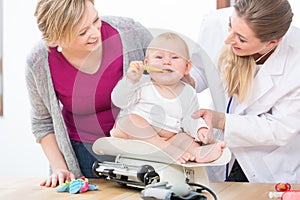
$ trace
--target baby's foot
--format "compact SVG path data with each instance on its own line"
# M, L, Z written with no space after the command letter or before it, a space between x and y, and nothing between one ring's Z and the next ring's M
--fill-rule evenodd
M177 162L181 163L179 164L184 164L188 162L189 161L193 161L195 160L195 156L192 154L188 152L186 152L182 154L177 160Z
M223 141L216 143L195 148L194 153L195 157L195 161L198 163L206 163L211 162L219 158L222 154L224 147L225 149L226 143Z

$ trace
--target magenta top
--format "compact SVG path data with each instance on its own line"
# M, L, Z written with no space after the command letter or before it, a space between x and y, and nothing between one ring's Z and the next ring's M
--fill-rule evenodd
M56 48L50 48L49 57L48 57L54 88L59 99L62 104L62 112L67 129L71 140L82 142L92 143L97 139L101 137L110 136L109 132L113 126L119 109L113 106L111 100L111 93L114 87L123 75L123 61L122 46L119 34L115 29L102 20L101 35L102 35L103 47L102 62L97 72L93 74L88 74L80 71L76 68L72 66Z

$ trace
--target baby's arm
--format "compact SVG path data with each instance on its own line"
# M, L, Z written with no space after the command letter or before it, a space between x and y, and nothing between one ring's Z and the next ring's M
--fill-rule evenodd
M126 76L129 81L134 84L138 82L140 79L142 75L144 70L143 69L143 62L141 61L132 61L130 64L130 66L127 71Z
M184 115L182 124L183 126L184 132L186 132L196 139L196 141L200 141L204 143L205 144L210 143L214 141L214 137L212 129L210 128L208 124L206 124L202 118L196 119L192 118L192 114L198 110L199 109L199 105L198 98L196 91L191 87L187 85L186 84L187 89L189 89L185 95L189 97L188 101L183 104L183 109L186 113Z
M143 71L142 65L142 61L133 61L128 69L126 74L117 84L114 88L111 94L112 103L116 106L122 109L126 108L133 104L137 102L139 97L139 91L138 93L139 84L137 84L141 79Z

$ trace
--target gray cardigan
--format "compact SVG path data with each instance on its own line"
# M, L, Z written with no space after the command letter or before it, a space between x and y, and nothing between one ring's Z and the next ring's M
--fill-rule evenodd
M26 74L26 80L31 106L31 114L32 130L37 142L46 135L51 133L55 133L56 139L59 147L64 157L70 171L74 173L78 177L82 176L77 159L71 145L65 124L62 116L60 104L55 93L49 67L48 58L48 52L43 41L41 41L33 48L27 59ZM105 21L118 30L121 38L123 50L123 71L124 73L132 60L143 60L145 51L146 48L152 38L151 33L144 27L140 23L136 22L129 18L108 16L106 17L101 17L101 20Z

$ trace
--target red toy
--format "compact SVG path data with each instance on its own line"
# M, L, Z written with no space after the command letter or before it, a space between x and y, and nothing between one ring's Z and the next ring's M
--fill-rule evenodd
M275 190L278 192L283 192L291 190L291 185L288 183L277 183L275 186Z

